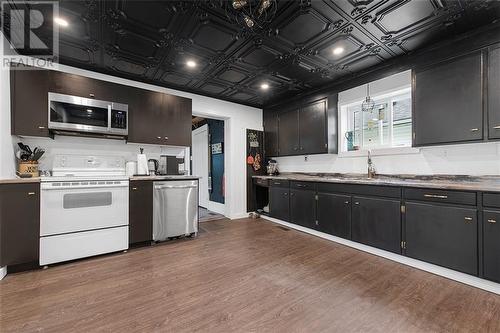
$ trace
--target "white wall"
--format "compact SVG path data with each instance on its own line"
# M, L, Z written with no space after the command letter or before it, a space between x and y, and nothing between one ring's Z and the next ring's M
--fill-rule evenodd
M376 156L372 157L378 174L418 174L422 175L439 174L484 175L500 175L500 143L493 142L489 143L475 143L449 146L431 147L421 148L419 153ZM307 157L308 161L304 161L304 156L284 157L276 158L281 172L329 172L352 173L367 173L367 156L351 157L341 157L337 155L311 155Z

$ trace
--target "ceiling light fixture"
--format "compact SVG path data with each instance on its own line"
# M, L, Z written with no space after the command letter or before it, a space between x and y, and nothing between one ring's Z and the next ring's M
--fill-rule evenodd
M368 82L367 87L367 95L365 99L366 100L362 102L362 111L365 112L371 112L374 110L375 104L374 100L370 97L370 85Z
M333 54L335 55L339 55L341 54L346 50L342 47L337 47L333 49Z
M60 26L67 27L69 24L67 20L66 22L66 20L59 17L55 17L54 20L54 22Z
M277 0L233 0L229 1L225 1L225 11L228 19L242 26L251 30L260 29L264 29L272 20L276 14L277 6Z
M191 68L197 67L195 66L197 65L195 61L191 60L190 60L186 62L186 65Z
M261 83L261 88L262 90L266 90L269 89L269 84L265 83L263 83L262 85Z

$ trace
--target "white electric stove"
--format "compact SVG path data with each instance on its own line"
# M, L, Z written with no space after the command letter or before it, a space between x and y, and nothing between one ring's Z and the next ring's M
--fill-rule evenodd
M40 252L40 265L45 265L128 249L128 204L129 182L125 172L125 160L120 157L77 155L59 155L54 158L51 177L42 177L41 182Z

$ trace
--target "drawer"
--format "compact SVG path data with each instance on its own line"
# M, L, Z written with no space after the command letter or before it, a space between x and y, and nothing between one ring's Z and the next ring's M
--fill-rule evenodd
M294 181L290 182L290 188L295 189L314 190L316 190L316 183L300 181Z
M342 193L359 195L368 196L376 196L392 198L401 198L401 187L386 186L372 185L348 184L324 183L318 183L317 188L318 192L327 193Z
M454 204L477 205L476 192L471 192L453 191L447 190L425 189L416 189L410 188L404 190L404 199L409 200L428 201Z
M284 187L288 188L290 182L288 180L276 179L271 179L269 182L269 186L274 187Z
M496 193L484 193L483 196L483 206L486 207L491 207L500 208L500 194Z
M258 186L268 187L269 185L269 180L267 179L258 178L254 178L253 181L254 184Z

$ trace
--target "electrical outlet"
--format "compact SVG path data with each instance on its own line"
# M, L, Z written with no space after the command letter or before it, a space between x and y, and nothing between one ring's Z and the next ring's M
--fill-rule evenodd
M304 161L307 162L308 160L308 156L304 156Z

